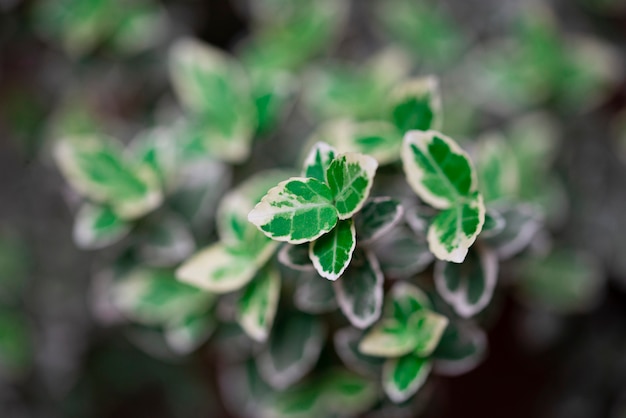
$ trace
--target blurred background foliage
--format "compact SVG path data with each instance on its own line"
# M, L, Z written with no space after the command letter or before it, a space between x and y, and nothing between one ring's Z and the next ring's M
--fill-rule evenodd
M478 320L489 342L473 325L451 324L444 339L467 333L479 349L477 367L458 377L434 376L409 405L395 406L382 402L366 416L619 417L626 416L626 190L626 7L621 0L531 1L418 0L290 1L286 0L124 1L107 0L0 0L0 415L10 417L133 417L255 416L257 405L236 393L248 383L250 392L262 397L269 389L251 364L234 371L226 366L259 350L234 323L218 324L214 317L231 318L232 297L214 305L210 296L174 281L172 269L197 249L217 240L214 218L219 197L252 174L267 168L294 169L317 129L338 116L364 122L379 117L381 101L393 84L411 74L439 76L443 105L443 130L478 156L483 139L494 132L505 137L519 159L520 175L516 196L541 208L546 223L522 256L503 263L494 299ZM63 136L95 133L117 138L143 163L158 167L166 204L131 221L81 206L81 197L66 184L53 159L53 142ZM256 123L242 124L250 150L212 148L201 138L203 115L227 118L219 109L198 109L184 101L168 66L172 47L181 37L193 37L230 53L228 72L234 78L241 67L247 72L251 100L243 104L233 92L233 106L258 116ZM311 285L297 291L293 302L300 310L316 314L337 308L326 288ZM185 155L211 156L172 164L166 136L175 136ZM98 237L79 238L77 218L106 224ZM317 329L295 314L296 326L278 317L277 329ZM322 349L320 364L336 362L332 343ZM288 289L307 273L285 272ZM317 377L320 386L343 380ZM186 306L177 306L172 296L181 294ZM175 172L176 187L168 183Z

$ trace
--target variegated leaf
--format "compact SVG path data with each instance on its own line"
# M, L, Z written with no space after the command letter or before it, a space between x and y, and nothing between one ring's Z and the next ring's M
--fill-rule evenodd
M497 282L498 268L498 258L493 251L486 249L481 249L470 252L462 264L439 261L436 265L434 274L437 291L446 302L450 304L458 315L465 318L472 317L484 309L490 302Z
M90 135L61 140L56 145L55 152L56 162L68 182L81 194L96 202L110 205L115 212L124 219L133 219L141 216L159 206L163 198L158 178L152 169L144 164L136 164L129 161L125 156L120 143L110 138L96 135Z
M248 215L248 220L258 227L267 236L275 240L298 244L315 240L332 229L337 223L338 218L336 209L333 204L333 194L327 185L313 178L294 177L280 183L268 192Z
M354 253L351 263L339 280L333 283L339 306L352 325L361 329L369 327L380 317L383 303L383 275L377 260L373 255L362 250L357 249Z
M336 208L339 219L347 219L360 210L369 195L373 183L374 177L378 164L374 158L358 153L347 153L337 156L330 164L326 173L327 182L332 193L334 204Z
M388 397L395 403L401 403L405 401L415 394L424 383L429 375L432 367L432 363L430 359L411 353L398 358L388 359L383 366L383 387Z
M485 332L473 324L466 321L464 322L457 320L449 323L433 356L435 360L435 369L436 373L448 376L454 376L461 375L470 371L476 367L485 357L487 348L487 338Z
M355 217L355 226L360 244L366 244L375 240L386 233L398 223L402 217L404 212L402 207L399 202L389 197L376 197L367 201L361 210Z
M305 159L303 164L302 177L314 178L324 183L326 182L326 175L328 167L337 155L337 151L330 145L324 142L316 142Z
M73 232L74 241L80 249L99 249L114 244L126 236L130 230L130 224L126 221L122 219L108 206L99 206L85 203L76 216Z
M280 275L278 270L269 265L258 272L256 276L246 288L243 293L238 302L237 309L237 315L238 321L247 334L254 340L263 342L267 339L276 313L280 291L281 283Z
M302 244L296 245L286 244L278 251L278 259L281 264L292 269L302 271L314 271L315 269L309 256L309 244Z
M350 263L356 244L356 232L352 220L345 220L338 222L334 229L311 243L309 249L309 256L315 268L319 275L329 280L334 281L340 278Z
M402 133L412 130L426 131L432 129L440 129L442 122L441 100L439 90L437 78L431 76L413 79L406 81L396 87L391 96L391 118L398 130Z

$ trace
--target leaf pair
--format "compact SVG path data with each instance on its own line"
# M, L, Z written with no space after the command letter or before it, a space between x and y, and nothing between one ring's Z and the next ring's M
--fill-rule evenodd
M393 287L387 296L385 303L385 310L382 318L372 329L368 331L359 344L359 351L363 354L371 356L387 358L383 366L383 388L392 401L399 403L404 401L414 394L424 382L430 371L431 363L429 358L437 346L448 323L448 319L444 316L433 312L430 302L424 293L416 287L407 283L400 282Z
M302 177L293 177L280 183L269 191L248 215L248 220L255 225L267 236L275 240L298 244L310 242L309 256L319 274L330 280L335 280L342 275L349 263L356 244L356 232L351 217L362 208L369 194L378 164L372 157L355 153L336 154L335 150L326 143L317 143L306 159Z
M451 139L436 131L410 131L405 135L402 152L403 164L408 183L423 201L436 208L443 210L434 219L429 228L427 237L430 249L438 259L459 263L464 260L469 248L474 242L481 231L485 220L485 208L482 196L478 191L476 174L468 155Z

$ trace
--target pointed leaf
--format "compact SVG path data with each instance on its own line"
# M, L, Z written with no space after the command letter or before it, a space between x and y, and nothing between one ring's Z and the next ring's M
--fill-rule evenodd
M195 350L209 338L215 329L217 324L214 318L206 313L200 314L195 314L188 315L179 320L173 321L165 328L165 339L169 347L175 352L181 355L187 354Z
M374 177L378 164L375 159L366 155L355 153L346 153L338 156L332 161L327 170L326 175L329 186L333 196L339 219L347 219L360 210L368 196L372 186Z
M314 271L315 269L309 256L309 244L305 244L295 245L285 244L280 250L278 254L278 259L281 264L292 269L302 271Z
M303 166L302 177L314 178L322 182L326 183L326 174L328 167L337 154L336 150L331 146L324 142L317 142L311 149L304 162Z
M255 254L245 252L217 243L210 246L197 253L179 267L176 272L176 277L181 281L215 293L227 293L239 289L248 283L254 276L259 268L264 265L275 251L277 244L270 241L262 250Z
M389 197L376 197L378 198L369 199L355 218L355 225L359 242L363 245L375 240L386 233L398 223L402 217L404 212L402 207L399 202Z
M281 282L279 272L274 268L269 265L260 270L258 274L246 288L237 305L237 318L241 326L252 339L262 342L266 340L274 320L278 304Z
M73 233L74 241L80 249L98 249L106 247L117 242L126 236L130 230L130 224L121 218L108 206L99 206L85 203L76 216Z
M360 342L359 346L359 350L362 354L381 357L397 357L413 352L418 342L414 334L414 330L410 329L407 323L393 318L384 318L371 328Z
M177 146L175 130L161 127L141 131L130 143L129 148L136 160L149 166L155 173L158 177L162 187L167 190L176 185L180 160L180 152Z
M322 323L312 316L301 314L291 314L277 317L277 321L273 328L267 347L257 358L257 366L262 377L276 389L282 390L294 384L307 374L317 363L325 338L325 329Z
M407 400L417 392L424 383L429 375L432 367L431 361L426 358L420 357L414 354L409 354L402 357L387 360L383 368L383 387L388 397L395 403L401 403Z
M339 306L352 325L361 329L369 327L380 317L383 303L383 282L384 278L376 259L371 253L367 253L361 250L356 250L350 265L339 280L333 283L334 288Z
M298 244L314 240L333 229L338 219L336 210L332 203L333 197L331 190L324 183L312 178L304 178L294 177L280 183L269 191L248 215L248 219L270 238L280 241L286 241L293 244Z
M391 103L391 109L392 119L396 127L403 133L412 130L426 131L432 129L439 129L441 125L442 114L441 109L441 101L437 78L431 76L406 81L397 87L392 94Z
M310 244L309 256L316 270L322 277L333 281L338 279L344 272L350 263L356 244L356 232L352 220L347 220L343 221L339 221L334 229L327 234L319 238Z
M133 219L141 216L157 207L161 204L163 196L159 187L159 182L154 172L147 165L133 164L126 160L120 144L112 139L95 135L64 139L56 144L55 153L56 162L68 182L79 192L93 201L108 204L124 219Z
M440 209L446 209L452 207L465 198L471 198L477 189L476 175L468 155L450 138L435 131L410 131L404 136L402 155L404 170L409 184L422 200L434 207Z
M427 237L429 248L438 259L457 263L461 263L465 258L469 249L475 241L482 229L484 223L486 210L481 195L476 193L472 200L467 200L449 209L445 210L436 216L428 231Z
M490 302L497 282L498 268L498 260L496 254L492 251L485 249L470 252L462 264L438 262L435 267L435 284L438 292L444 300L452 306L456 313L465 318L472 317L484 309Z
M419 356L425 357L430 356L440 342L443 333L447 326L449 321L447 317L431 311L422 311L413 315L410 319L410 327L415 334L415 338L418 342L413 352Z

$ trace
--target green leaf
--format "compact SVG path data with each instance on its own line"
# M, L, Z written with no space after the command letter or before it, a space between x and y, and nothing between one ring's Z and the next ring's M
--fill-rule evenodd
M352 370L360 374L372 377L378 376L384 360L383 358L365 355L360 352L358 347L363 333L353 327L347 327L336 331L333 339L334 343L335 351L345 365Z
M317 272L314 270L301 273L297 280L297 287L294 293L294 303L297 308L303 312L313 314L319 314L333 311L337 309L337 303L334 290L330 281L322 279Z
M504 260L511 258L526 248L544 223L541 215L534 206L523 204L516 205L498 205L496 208L505 222L501 231L496 234L488 234L485 238L485 244L494 249L499 259Z
M464 374L472 370L484 359L487 349L487 338L485 332L471 323L467 322L462 322L457 320L449 323L433 356L435 360L435 369L436 373L448 376L456 376Z
M312 316L295 313L278 316L266 348L257 358L257 366L262 377L273 387L279 390L283 390L303 378L317 363L324 341L326 332L324 326L319 320Z
M337 154L336 150L331 146L324 142L316 142L305 159L303 164L302 177L313 178L325 183L326 181L327 170L330 164L335 158Z
M101 206L85 203L79 211L76 216L73 233L74 241L80 249L100 249L116 243L127 235L130 230L130 224L126 221L122 219L108 206Z
M487 208L485 215L485 220L481 234L482 239L491 237L499 235L504 229L506 225L506 222L504 218L501 214L499 210L491 208Z
M118 215L125 219L133 219L141 216L151 211L160 205L163 198L156 175L148 166L140 164L133 164L126 159L120 144L112 139L96 135L68 138L57 142L55 150L56 161L64 176L74 189L93 201L104 204L109 204Z
M298 80L288 72L284 71L265 71L262 69L247 68L251 71L252 85L252 93L258 117L257 135L265 135L271 133L285 117L289 110L295 103L295 97L298 87Z
M401 403L407 400L417 392L424 383L429 375L432 367L432 364L430 360L414 354L409 354L399 358L389 359L385 362L383 369L383 388L388 397L395 403Z
M333 194L326 184L312 178L293 177L280 183L269 191L248 215L248 219L270 238L295 244L313 241L334 228L338 219L336 210L333 204Z
M604 294L605 279L599 262L589 254L568 250L560 250L551 253L541 258L527 258L519 266L519 293L523 300L532 306L538 306L550 311L564 314L586 312L597 306L601 301Z
M339 306L352 325L361 329L369 327L380 317L383 303L383 284L384 278L376 259L371 253L367 253L362 250L356 250L349 267L345 271L341 278L333 284Z
M393 318L384 318L371 328L361 341L359 345L359 350L362 354L381 357L396 357L404 355L413 351L418 342L415 336L413 329L410 329L407 323Z
M264 247L255 253L251 253L227 246L221 243L214 244L197 253L179 267L176 272L176 277L181 281L214 293L228 293L239 289L251 281L259 268L263 266L272 255L277 247L277 243L269 241Z
M490 134L482 136L479 140L477 151L477 173L481 191L486 202L490 202L500 199L510 199L518 196L519 182L519 170L516 157L512 149L501 135L495 134Z
M403 208L399 202L389 197L378 197L367 200L360 212L355 217L355 226L360 244L366 244L375 240L386 233L398 223L402 217L404 212Z
M294 245L286 244L278 251L278 261L285 266L295 270L304 271L314 271L315 269L309 256L309 244Z
M411 230L403 225L398 225L390 230L389 232L370 244L370 246L380 263L381 268L386 277L397 278L407 278L412 277L426 269L432 262L434 258L432 253L429 250L425 239L418 236Z
M410 328L414 330L415 336L417 343L414 349L414 353L420 356L425 357L430 356L439 343L449 321L447 317L431 311L423 311L415 314L410 318Z
M281 283L279 272L274 268L269 265L260 270L258 274L246 288L237 305L237 316L239 324L252 339L262 342L266 340L269 334L277 309Z
M456 313L462 317L467 318L474 316L485 308L491 300L496 286L498 273L498 258L493 251L485 249L471 251L462 264L444 262L440 261L436 264L434 273L435 283L438 292L445 301L452 306Z
M250 146L256 126L257 118L247 77L240 65L225 53L193 39L181 39L171 47L169 67L173 85L179 99L191 114L195 126L194 130L202 137L201 141L214 156L229 162L241 162L248 157Z
M162 187L167 190L171 190L177 183L180 160L180 151L177 144L175 131L164 127L158 127L140 132L131 142L129 146L131 152L136 160L148 166L155 172L158 177Z
M322 141L334 146L338 153L355 152L368 155L374 158L382 165L393 163L399 159L402 142L402 135L390 122L374 120L370 121L354 121L347 119L339 119L330 121L322 125L313 133L309 142L317 142Z
M374 158L358 153L346 153L336 157L330 164L326 173L326 178L332 194L339 219L347 219L360 210L368 196L372 186L374 177L378 164Z
M151 266L162 267L174 266L188 257L196 248L195 240L187 224L178 216L170 213L163 214L157 218L151 219L140 227L137 231L136 237L139 257L142 262Z
M430 76L406 81L396 87L391 96L391 118L400 132L403 133L414 130L426 131L432 129L440 129L442 120L441 101L437 78Z
M402 155L404 170L409 184L422 200L434 207L440 209L447 209L453 207L459 202L473 197L477 189L476 175L468 155L450 138L435 131L411 131L405 135L403 144Z
M190 353L195 350L208 339L216 328L217 323L213 317L205 312L201 314L191 314L171 322L166 326L165 333L165 339L169 347L178 354L185 355Z
M482 229L484 223L486 210L481 195L475 192L472 200L467 200L452 208L443 211L435 218L429 229L427 237L429 248L438 259L457 263L461 263L465 258L469 249L475 241Z
M338 222L334 229L327 234L319 238L310 244L309 252L309 256L316 270L320 276L332 281L337 280L344 272L350 263L356 244L356 232L352 220L346 220Z
M141 268L136 268L123 276L121 280L115 284L112 290L112 299L115 306L126 316L137 322L148 325L162 325L183 318L189 314L205 312L213 305L215 299L213 295L178 281L172 272L168 270Z

